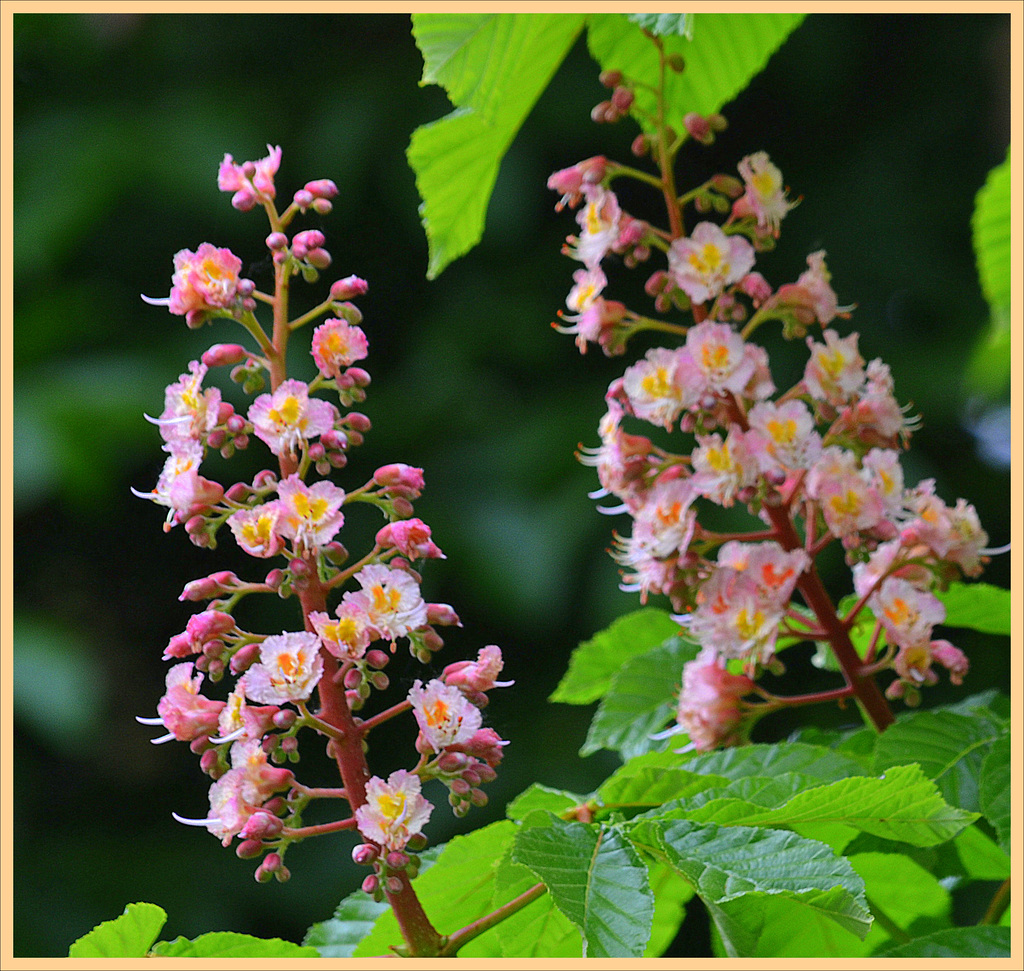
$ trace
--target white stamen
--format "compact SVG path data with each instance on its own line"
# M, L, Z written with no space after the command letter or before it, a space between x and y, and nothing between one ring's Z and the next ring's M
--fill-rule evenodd
M593 500L601 499L604 498L610 494L608 490L603 487L587 493L587 497Z
M145 725L163 725L163 719L160 717L151 717L135 716L135 720L139 723Z
M143 294L140 294L141 299L148 304L156 306L169 306L170 301L170 297L160 298L150 298Z
M652 740L660 740L686 732L682 725L677 724L659 732L649 734L647 737Z
M614 507L604 507L600 506L594 507L598 512L605 515L616 515L624 512L628 512L628 508L624 503Z
M245 728L242 727L222 738L210 738L210 743L217 745L235 741L245 735Z
M173 733L169 733L165 735L155 739L151 739L151 744L157 745L166 743L175 739L175 735Z
M982 555L999 555L1008 552L1011 548L1011 543L1008 543L1003 546L996 548L988 548L978 551Z
M154 500L158 498L155 492L144 493L137 490L133 487L130 487L130 490L137 498Z
M212 824L221 825L220 819L189 819L183 817L172 811L172 815L175 820L185 825L207 827Z
M171 418L154 418L144 413L143 416L149 422L159 426L176 424L188 422L193 420L193 415L183 415Z

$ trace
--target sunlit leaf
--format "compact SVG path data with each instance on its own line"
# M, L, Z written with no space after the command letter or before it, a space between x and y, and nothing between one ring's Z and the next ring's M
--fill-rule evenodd
M1010 610L1011 598L1009 590L984 583L952 583L946 591L939 592L937 596L946 607L945 626L971 629L994 634L1010 635Z
M682 74L668 73L666 79L666 121L678 132L684 132L683 118L688 111L705 115L719 111L745 88L753 77L762 70L771 55L803 20L803 14L755 13L697 13L693 19L692 41L675 32L661 38L667 53L681 54L686 66ZM631 114L646 131L651 131L656 102L653 93L642 85L656 86L659 75L659 60L655 45L623 14L603 14L590 17L588 25L588 45L592 54L604 70L621 70L624 75L642 83L636 87L636 106Z
M625 661L664 643L668 638L679 633L679 625L667 611L651 607L635 611L618 618L609 626L575 648L571 656L568 669L550 698L554 702L574 704L588 704L601 698L611 685L613 678Z
M145 957L156 940L167 919L167 913L159 906L148 903L133 903L127 905L122 915L114 919L103 922L71 945L69 951L69 958L136 958Z
M450 934L495 909L493 869L503 856L516 828L511 821L498 821L464 836L457 836L444 845L432 866L416 878L414 886L422 901L428 917L441 934ZM393 912L390 908L376 920L371 932L357 945L352 957L389 956L391 946L401 944L402 938ZM484 935L470 943L460 954L464 956L494 956L498 946L495 938Z
M280 939L263 939L244 934L229 932L211 932L192 940L181 937L169 942L160 942L153 949L154 954L163 957L229 958L317 958L321 956L315 947L306 947Z
M560 820L552 816L548 826L526 829L517 835L512 856L514 861L528 867L544 882L555 904L582 931L585 957L640 957L650 937L654 906L646 868L633 848L616 829Z
M447 265L470 250L482 237L486 211L501 161L530 110L564 58L584 23L581 15L549 14L414 14L413 34L425 60L422 82L443 84L456 108L449 116L415 130L407 153L423 203L419 211L429 244L428 278L434 279Z

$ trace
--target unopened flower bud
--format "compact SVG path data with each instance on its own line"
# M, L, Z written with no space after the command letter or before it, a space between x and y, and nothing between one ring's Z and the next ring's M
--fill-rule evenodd
M600 73L598 81L604 86L610 88L614 88L621 84L623 77L622 72L618 70L605 70Z
M315 197L313 193L306 189L300 189L295 192L293 198L293 202L303 211L311 206L314 201Z
M317 247L308 251L306 257L306 261L312 266L319 270L325 270L331 265L332 259L329 252L321 247Z
M279 251L285 249L288 244L287 236L282 232L273 232L266 237L266 245L272 251Z
M365 294L368 290L368 283L357 276L353 275L343 279L335 281L330 288L330 294L333 300L346 301Z
M286 731L291 729L298 717L297 712L291 709L281 709L274 714L272 721L275 727L281 730Z
M247 839L237 846L235 851L237 856L241 859L251 859L260 856L263 851L263 845L261 841L257 839Z
M489 798L483 791L477 788L473 788L470 793L470 800L473 806L480 808L487 805Z
M379 853L378 848L372 844L364 843L354 847L352 853L352 859L358 865L372 865L378 857Z
M220 765L220 755L216 748L211 748L201 754L200 761L200 768L204 773L212 776L218 769Z
M376 649L372 649L367 652L364 659L368 665L372 668L379 670L383 669L389 663L390 657L386 652Z
M634 93L630 89L623 87L617 87L613 93L612 98L612 102L617 109L623 113L628 112L632 106L635 99Z
M378 890L379 882L379 878L375 875L368 875L361 884L361 889L366 893L372 895Z
M394 870L403 870L409 863L409 857L403 852L399 850L393 850L387 854L386 861L388 868Z
M688 134L693 138L705 144L710 144L713 139L712 128L707 118L695 112L688 112L684 117L684 125Z
M215 344L202 354L202 362L209 367L233 365L241 363L249 355L244 347L238 344Z

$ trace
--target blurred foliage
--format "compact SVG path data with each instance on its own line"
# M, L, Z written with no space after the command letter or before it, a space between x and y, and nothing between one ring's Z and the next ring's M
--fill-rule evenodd
M594 126L589 108L606 96L585 46L578 41L503 160L481 244L431 284L414 180L404 155L413 129L450 111L440 89L417 87L422 68L406 15L273 15L17 14L14 19L15 508L16 716L14 952L22 957L66 954L69 943L134 900L151 900L168 910L167 936L229 930L299 940L310 922L326 918L360 877L341 842L296 848L289 885L257 886L245 864L206 834L179 827L169 813L205 814L206 787L187 746L152 747L135 714L153 715L167 667L159 655L193 611L176 600L185 581L216 569L252 570L228 542L214 554L192 548L180 529L164 535L161 510L129 494L151 489L162 464L158 432L141 417L161 410L163 389L213 342L239 339L224 322L198 332L138 298L168 293L174 251L208 241L233 248L260 286L269 279L261 215L236 213L215 184L221 157L259 158L269 142L285 149L278 185L285 196L310 178L333 178L342 189L334 212L323 221L337 277L356 272L371 282L363 309L374 382L364 409L375 425L340 483L361 482L377 465L397 460L425 468L427 491L416 508L449 558L425 571L426 595L455 605L466 627L451 634L442 662L472 656L483 643L501 644L517 686L494 698L487 719L511 743L489 807L458 824L436 811L430 834L435 841L501 816L504 802L533 781L586 792L608 773L610 755L577 758L591 710L544 703L564 672L571 648L638 604L618 589L616 567L605 554L615 522L594 512L595 477L573 459L577 443L594 444L606 386L627 364L579 352L549 327L571 284L572 265L558 250L575 225L544 186L549 173L598 152L626 159L634 128ZM686 154L681 181L694 183L763 147L803 201L761 269L775 283L796 279L809 252L825 247L840 302L855 303L862 354L891 362L899 396L925 417L905 464L908 481L933 476L943 498L969 497L997 546L1009 538L1008 434L984 437L1004 401L968 400L960 369L989 320L970 243L974 197L1006 152L1009 136L1009 17L811 15L725 113L731 123L714 148ZM979 635L964 647L972 657L971 692L1006 683L1009 659ZM245 623L291 625L293 603L246 604ZM375 740L375 763L405 764L409 740L399 730ZM797 375L802 349L769 339L778 384ZM346 543L355 550L379 523L353 515ZM1008 587L1010 566L1002 556L985 579ZM396 692L419 673L410 660L395 672ZM315 771L323 755L306 746L302 772ZM777 738L794 726L780 717L762 726ZM322 289L298 287L297 304L320 297ZM949 701L961 693L945 686L927 700ZM835 723L852 715L824 710L814 716Z

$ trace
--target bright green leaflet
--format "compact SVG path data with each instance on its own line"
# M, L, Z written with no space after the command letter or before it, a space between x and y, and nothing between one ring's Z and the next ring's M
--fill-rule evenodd
M486 211L501 161L525 118L563 60L584 23L580 15L467 14L414 14L412 31L425 60L422 82L443 84L457 110L436 122L419 127L414 133L407 153L423 203L419 209L429 245L428 278L433 279L450 263L473 248L482 236Z
M502 159L523 123L585 24L589 30L588 44L603 69L617 68L650 85L657 82L657 59L653 45L625 15L527 14L443 14L414 14L412 30L425 62L422 84L437 83L444 87L456 108L450 115L414 131L407 155L423 202L420 211L429 246L427 278L435 279L446 266L473 248L482 237L487 207ZM685 28L677 16L648 23L652 30L666 30L666 47L683 50L689 67L683 76L671 78L672 123L680 132L686 111L713 112L735 97L764 65L771 54L801 21L802 15L760 14L698 14L692 17L692 42L676 32Z
M576 647L571 655L568 669L549 700L569 704L588 704L601 698L611 686L613 678L628 659L648 652L679 632L679 625L666 610L648 607L620 616L605 629Z
M127 905L122 915L112 920L103 922L72 944L69 950L69 958L88 958L145 957L167 919L167 913L159 906L149 903L134 903Z
M650 937L654 910L654 898L648 882L647 871L635 849L616 829L560 820L548 815L549 825L524 828L516 837L512 857L514 861L528 867L544 882L555 904L582 932L585 945L583 957L641 957Z
M981 287L990 309L990 326L973 353L968 372L968 382L978 390L994 397L1005 390L1010 377L1011 242L1010 238L1011 186L1010 153L1008 148L1006 160L991 171L985 184L977 194L972 223L973 241Z

